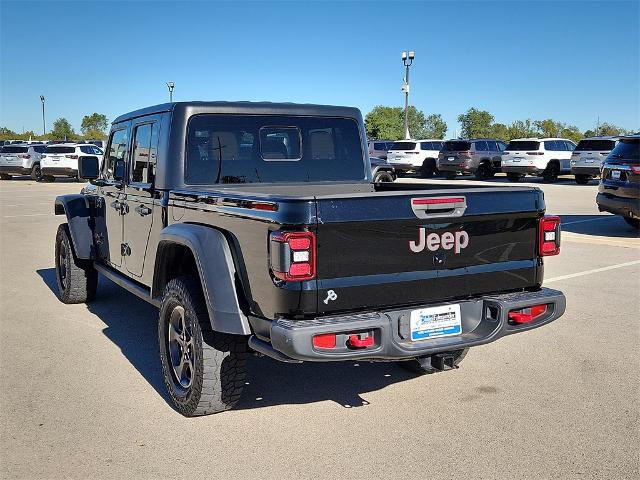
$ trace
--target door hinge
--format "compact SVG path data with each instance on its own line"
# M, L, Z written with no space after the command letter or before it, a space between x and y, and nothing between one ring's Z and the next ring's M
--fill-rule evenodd
M131 250L128 244L124 243L122 244L121 245L121 255L123 256L127 256L131 255Z

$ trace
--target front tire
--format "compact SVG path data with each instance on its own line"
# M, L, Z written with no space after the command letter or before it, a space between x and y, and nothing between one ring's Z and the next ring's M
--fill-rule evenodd
M11 180L12 176L8 174L0 173L0 180Z
M559 164L555 161L548 164L542 175L544 182L549 183L553 183L557 181L560 173L560 169Z
M477 180L486 180L493 177L494 173L492 168L490 164L486 163L481 163L478 167L475 173L475 176Z
M585 185L588 184L591 178L591 176L587 175L576 174L575 176L575 180L577 184L581 185Z
M73 304L90 302L95 298L98 280L98 275L91 260L82 260L77 258L73 249L69 229L67 224L61 224L58 228L55 247L55 263L56 279L58 287L58 296L61 301L66 304Z
M423 178L429 178L433 177L436 171L436 167L435 163L433 159L428 159L424 161L422 166L420 170L420 176Z
M632 227L638 229L640 229L640 220L638 219L627 217L623 217L626 223Z
M32 166L32 167L30 175L32 179L36 181L36 182L40 182L42 180L42 176L41 172L40 165L41 164L37 163Z
M406 370L419 375L432 374L442 371L432 366L432 356L426 356L411 360L398 362L398 365ZM454 365L457 367L464 358L468 352L469 348L453 351L454 357Z
M519 181L524 175L516 173L507 173L507 179L511 182L519 182Z
M239 400L245 383L246 369L247 343L245 337L212 331L201 285L198 276L186 276L173 279L166 285L159 315L158 332L159 348L164 380L167 389L177 411L188 417L212 414L231 409Z
M394 180L393 176L387 171L380 171L378 172L377 172L374 178L374 183L387 182L393 182Z

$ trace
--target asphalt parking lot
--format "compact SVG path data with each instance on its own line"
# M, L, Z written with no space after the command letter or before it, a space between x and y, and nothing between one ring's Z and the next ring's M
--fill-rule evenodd
M3 478L335 478L414 478L537 478L639 478L639 466L640 237L621 218L596 211L596 183L580 187L568 178L550 186L536 182L545 192L548 212L563 216L562 253L546 260L546 285L565 291L568 311L561 319L543 328L472 349L459 370L416 378L393 364L375 363L311 364L289 365L266 359L252 359L244 398L233 412L188 420L170 408L164 389L156 345L156 309L102 278L96 301L90 305L64 305L56 299L53 254L56 228L64 219L52 215L55 195L79 191L82 185L74 182L42 184L23 179L0 182L0 363L0 473ZM508 184L503 176L491 182L456 180L461 185L472 183Z

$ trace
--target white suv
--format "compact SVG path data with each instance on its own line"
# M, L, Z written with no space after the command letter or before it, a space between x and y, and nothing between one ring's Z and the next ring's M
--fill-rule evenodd
M509 180L515 182L526 175L542 176L543 180L547 182L555 182L560 174L569 174L571 170L570 161L572 152L576 146L571 140L559 138L526 138L511 140L503 153L501 165L502 171L506 173Z
M101 165L103 156L102 150L96 146L91 144L56 144L52 145L48 145L40 163L43 180L52 181L57 177L63 177L78 178L78 161L81 156L97 156Z
M444 141L440 139L426 139L422 140L402 140L394 142L387 153L387 161L394 167L397 172L417 171L424 177L431 177L437 171L436 164L439 152L443 145Z
M0 147L0 179L5 180L11 179L13 175L30 175L35 181L40 181L41 177L41 168L40 170L41 157L46 148L45 145L31 144L10 144Z

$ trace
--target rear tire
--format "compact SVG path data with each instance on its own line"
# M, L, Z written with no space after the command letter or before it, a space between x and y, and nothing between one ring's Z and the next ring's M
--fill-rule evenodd
M432 356L426 356L406 361L397 362L399 366L400 366L406 370L416 374L421 375L437 373L442 371L432 366ZM455 357L454 364L456 367L462 361L468 352L469 348L453 351Z
M95 298L98 280L98 274L93 265L92 261L78 259L73 249L68 224L61 224L58 228L55 247L55 263L56 279L58 287L58 296L61 301L66 304L73 304L90 302Z
M575 176L575 180L577 184L581 185L585 185L588 184L591 179L591 176L587 175L583 175L577 174Z
M640 229L640 220L638 219L627 217L623 217L626 223L632 227L638 229Z
M547 166L542 175L544 182L549 183L553 183L557 181L560 173L560 169L559 164L555 161L551 161Z
M32 166L31 173L30 175L32 179L38 182L42 181L42 176L40 167L39 163L37 163Z
M423 178L430 178L434 176L436 170L435 161L432 159L428 159L424 161L422 166L420 170L420 176Z
M172 279L166 286L159 315L158 334L160 356L165 384L177 411L188 417L212 414L231 409L239 400L245 384L246 370L247 343L245 337L212 331L206 304L199 278L193 275Z
M507 179L511 182L519 182L519 181L524 175L516 173L507 173Z
M374 183L387 182L393 182L394 180L393 176L387 171L378 171L374 177Z
M0 173L0 180L11 180L12 178L12 176L8 174Z
M445 178L448 180L454 180L456 177L456 172L446 172L445 174Z
M476 179L481 180L486 180L493 177L494 173L492 168L490 164L486 163L481 163L478 167L475 173L475 175Z

